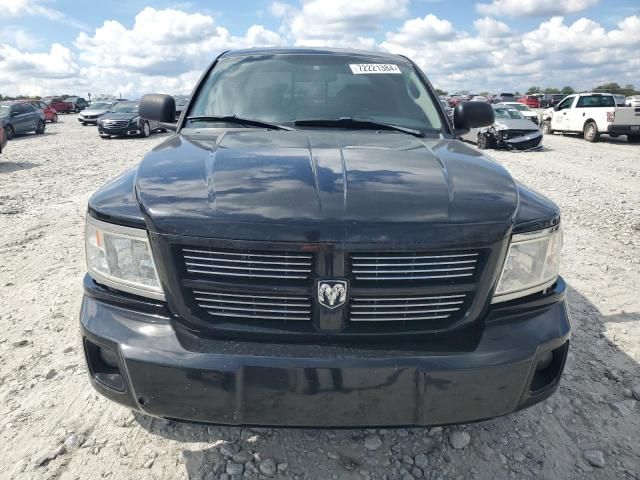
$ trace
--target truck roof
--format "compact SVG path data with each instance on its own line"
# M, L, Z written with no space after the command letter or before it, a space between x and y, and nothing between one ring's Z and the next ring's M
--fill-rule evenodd
M306 47L266 47L264 48L254 48L231 50L226 52L221 55L223 57L232 57L258 55L293 54L314 55L342 55L359 56L371 58L377 58L381 60L394 61L401 61L408 62L406 58L400 55L383 52L361 50L353 49L329 48L322 47L318 48Z

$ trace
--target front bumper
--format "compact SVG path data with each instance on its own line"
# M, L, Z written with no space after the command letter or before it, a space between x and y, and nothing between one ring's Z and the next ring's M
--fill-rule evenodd
M97 123L98 129L100 135L126 136L134 136L139 135L141 131L139 126L136 124L132 125L122 128L109 128Z
M458 331L452 334L477 336L474 346L463 351L443 351L434 338L433 344L352 346L281 344L208 339L197 336L170 320L162 304L122 295L101 287L87 277L80 318L83 341L92 385L103 395L130 408L158 417L219 424L324 427L357 427L448 424L477 421L511 413L545 399L557 389L566 356L571 327L565 299L566 286L561 278L549 292L493 306L475 330ZM99 358L96 353L98 346L116 352L119 383L104 382ZM546 352L552 352L552 365L538 373L536 368Z
M498 141L498 147L519 150L530 150L540 148L542 143L543 135L541 131L534 131L524 135L512 138L503 138L497 137Z
M78 122L81 123L88 124L97 125L98 121L98 117L92 118L88 118L84 117L81 115L79 115L78 118Z

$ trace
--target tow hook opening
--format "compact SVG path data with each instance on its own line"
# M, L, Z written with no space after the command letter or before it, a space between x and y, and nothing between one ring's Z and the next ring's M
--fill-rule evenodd
M106 387L119 392L125 392L125 383L121 371L119 357L116 351L112 348L105 346L95 344L87 339L85 339L84 344L85 352L89 369L92 376L95 380Z
M564 367L568 350L569 343L568 341L561 346L554 349L541 352L536 359L535 371L531 382L530 389L531 394L538 394L551 387L556 384L560 377Z

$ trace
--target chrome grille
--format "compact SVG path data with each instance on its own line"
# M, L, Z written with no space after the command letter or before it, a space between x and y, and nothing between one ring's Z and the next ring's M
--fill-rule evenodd
M307 253L280 251L276 252L270 251L230 251L219 249L189 248L183 247L182 251L187 271L189 273L208 276L239 277L271 279L307 279L311 273L312 263L312 255Z
M360 253L351 255L351 269L356 280L373 281L385 280L408 281L435 280L470 280L475 274L479 259L479 252L437 252L433 253L415 252L398 252Z
M244 293L234 293L199 290L194 290L193 292L197 305L214 317L223 319L230 318L273 320L308 321L311 316L311 302L308 297L300 296L264 294L256 295Z
M102 126L108 128L125 128L131 123L127 120L103 120L102 122Z
M451 294L447 295L414 296L398 297L351 298L350 322L378 322L411 321L447 319L461 311L466 299L466 294Z

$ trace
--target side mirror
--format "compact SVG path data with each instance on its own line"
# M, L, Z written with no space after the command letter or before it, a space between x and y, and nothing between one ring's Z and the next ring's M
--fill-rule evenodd
M175 114L176 110L175 101L172 96L161 94L148 94L143 96L139 104L139 115L143 118L150 120L166 123L175 123Z
M493 108L490 104L483 102L461 102L456 105L453 114L454 135L458 136L467 133L470 129L489 126L495 122L495 114Z

